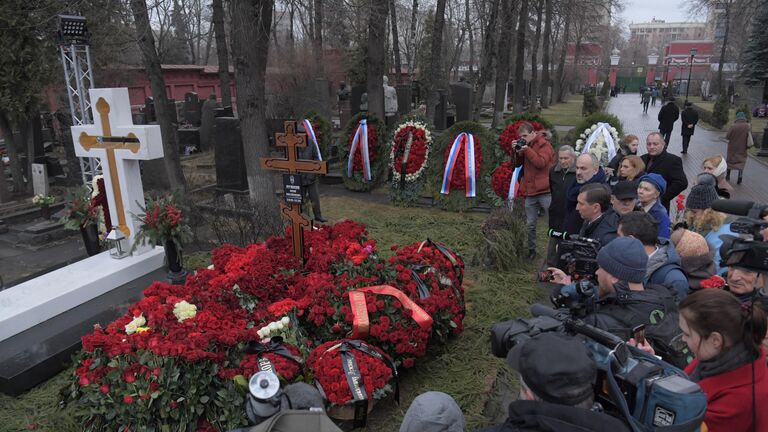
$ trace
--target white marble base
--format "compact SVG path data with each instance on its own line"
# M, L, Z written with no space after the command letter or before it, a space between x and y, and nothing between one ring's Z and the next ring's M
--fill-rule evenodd
M161 268L164 263L164 251L162 247L157 247L145 253L127 257L119 260L111 258L106 251L0 292L0 342L129 282Z

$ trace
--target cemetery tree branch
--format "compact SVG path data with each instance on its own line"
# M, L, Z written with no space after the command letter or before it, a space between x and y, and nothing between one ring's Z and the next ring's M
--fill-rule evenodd
M169 110L174 108L169 106L169 102L166 92L165 80L162 74L160 60L156 49L145 0L131 0L130 4L136 25L137 43L142 54L142 59L150 81L150 85L155 104L155 109L163 140L164 162L170 186L174 190L186 191L186 183L180 162L177 138L175 127L172 123Z
M430 61L427 67L427 73L425 77L427 82L427 92L426 117L430 123L434 123L434 115L438 99L437 89L440 81L441 67L441 60L443 31L445 23L445 14L446 0L437 0L434 17L431 39Z
M384 100L383 77L385 70L384 64L385 60L386 25L389 9L389 3L386 1L373 1L370 5L369 26L368 31L366 73L369 111L374 115L380 119L384 119Z
M231 1L231 20L232 57L235 69L237 96L237 110L240 122L250 196L254 203L268 213L270 218L279 220L272 173L262 168L259 163L260 158L269 156L269 150L265 118L266 104L265 88L267 63L272 16L274 2L270 0L256 0L252 1Z
M224 17L223 0L212 0L212 9L213 15L212 17L216 43L219 71L219 78L220 82L222 107L232 106L231 92L231 88L229 72L229 62L225 28Z

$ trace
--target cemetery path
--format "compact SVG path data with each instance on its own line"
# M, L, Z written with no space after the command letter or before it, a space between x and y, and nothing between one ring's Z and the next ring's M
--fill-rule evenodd
M699 123L696 128L689 147L688 154L680 155L682 148L682 138L680 134L681 123L679 119L675 124L668 150L672 153L681 156L685 172L689 180L689 185L693 185L696 175L700 173L703 160L707 157L720 154L725 156L727 143L724 131L714 130ZM625 134L634 134L640 137L640 154L646 153L645 138L650 132L658 131L657 117L661 104L657 102L656 107L649 107L648 114L643 114L639 94L622 94L610 100L607 111L619 117L623 121ZM750 156L744 174L742 185L737 185L733 175L731 184L734 188L733 199L746 200L768 203L768 165Z

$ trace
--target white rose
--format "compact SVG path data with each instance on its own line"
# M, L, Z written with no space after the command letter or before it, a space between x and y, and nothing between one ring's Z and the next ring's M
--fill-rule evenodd
M290 318L286 316L282 318L281 321L284 326L288 326L290 323Z
M207 269L212 270L214 269L214 265L212 264L208 266Z
M142 315L139 316L134 318L130 323L125 326L125 330L128 335L135 333L138 328L143 326L146 324L146 320Z
M262 328L258 330L257 333L258 336L263 339L265 336L263 330L263 328Z
M581 139L580 139L576 141L576 145L579 146L583 145L584 141Z
M271 332L279 330L278 325L279 324L275 322L271 322L268 326L268 327L270 331Z
M279 321L275 323L278 325L276 326L278 331L282 331L284 328L284 324L283 326L282 322Z
M174 314L180 323L188 319L193 318L196 316L197 309L196 305L188 303L187 301L180 301L174 305L173 315Z

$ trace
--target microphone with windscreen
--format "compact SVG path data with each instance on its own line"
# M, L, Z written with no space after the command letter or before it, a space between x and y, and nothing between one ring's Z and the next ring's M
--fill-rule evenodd
M750 201L742 200L723 199L712 201L711 208L716 211L736 215L760 218L766 210L768 206ZM755 213L754 216L749 213Z

